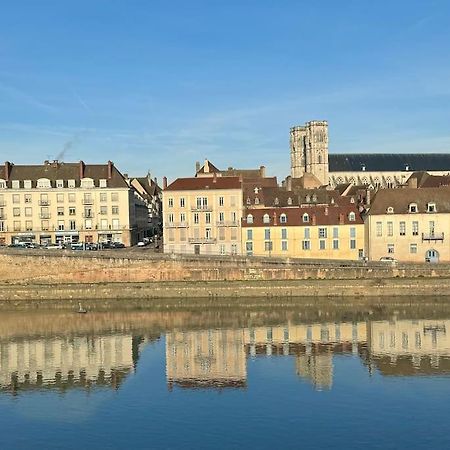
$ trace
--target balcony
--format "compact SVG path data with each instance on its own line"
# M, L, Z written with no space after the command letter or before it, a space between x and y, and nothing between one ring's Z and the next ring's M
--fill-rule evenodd
M48 206L50 205L50 201L48 200L41 200L43 199L39 200L38 204L40 205L38 206Z
M86 212L82 214L82 217L85 218L93 218L94 216L95 215L91 212Z
M213 210L212 206L202 205L199 205L191 207L191 211L196 212L210 212Z
M189 238L188 241L191 244L215 244L217 241L217 239L215 238Z
M50 213L42 213L39 215L40 219L50 219L51 216Z
M165 224L166 228L186 228L188 227L188 223L186 222L169 222Z
M82 204L87 205L92 205L94 202L92 198L83 198L82 200Z
M238 222L236 221L218 221L217 224L218 227L236 227L238 226Z
M432 242L443 241L444 239L444 232L440 233L422 233L422 241L434 241Z

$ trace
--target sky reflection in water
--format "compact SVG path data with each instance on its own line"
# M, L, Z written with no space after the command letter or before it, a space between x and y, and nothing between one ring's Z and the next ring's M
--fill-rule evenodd
M448 402L450 391L450 309L415 307L370 312L350 308L325 311L314 307L291 306L283 309L219 309L206 311L124 311L92 312L82 317L70 312L2 312L0 316L0 428L2 449L51 448L289 448L450 448L450 439L445 431L450 417Z

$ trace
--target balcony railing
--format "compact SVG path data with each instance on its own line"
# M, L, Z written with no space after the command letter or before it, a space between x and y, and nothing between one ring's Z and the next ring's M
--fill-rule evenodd
M38 204L40 205L38 206L48 206L50 205L50 201L48 200L39 200Z
M215 238L189 238L188 242L191 244L215 244L217 241L217 239Z
M444 239L444 232L440 233L422 233L422 241L435 241L433 242L439 241L443 241Z
M88 213L86 212L82 214L82 217L85 218L93 218L94 216L95 215L91 212Z
M92 205L94 203L93 198L83 198L82 200L82 204L87 205Z
M186 228L188 227L188 223L186 222L168 222L164 225L168 228Z
M191 207L191 211L206 212L211 212L212 210L212 206L202 205L199 205Z
M218 221L217 224L217 226L222 227L236 227L238 226L238 222L236 221Z

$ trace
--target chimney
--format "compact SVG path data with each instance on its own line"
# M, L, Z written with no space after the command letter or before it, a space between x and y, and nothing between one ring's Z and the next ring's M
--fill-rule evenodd
M5 181L9 181L11 173L11 168L12 164L8 161L6 161L4 165L5 167L4 172L5 170Z
M286 179L286 190L288 191L292 191L292 177L290 176L289 175Z
M316 214L312 214L312 219L311 217L312 222L312 225L315 226L316 224Z
M166 189L167 187L167 178L165 175L163 178L163 189Z
M329 210L328 211L328 206L326 206L324 210L325 217L326 216L328 216Z
M216 183L217 181L217 175L215 171L213 174L213 183Z
M277 225L277 215L275 211L273 214L273 224L276 225Z
M344 214L340 213L339 216L339 224L342 225L344 224Z
M205 173L209 173L210 171L209 165L209 161L206 159L205 158L204 167L204 171Z
M198 160L195 165L196 169L196 173L199 172L200 168L200 163Z
M109 160L108 163L108 179L111 179L112 177L112 171L114 163L113 162ZM127 177L128 176L124 177L127 178Z
M266 169L264 165L263 165L261 166L260 167L260 177L265 178L266 174Z
M371 202L371 194L370 189L367 189L366 192L366 198L365 202L367 206L370 206Z
M157 186L158 184L158 180L156 176L154 179L155 180L153 180L155 185Z
M418 185L418 181L417 177L410 177L408 180L408 187L410 188L417 189Z
M79 164L79 178L82 179L84 178L85 164L83 161L80 161Z

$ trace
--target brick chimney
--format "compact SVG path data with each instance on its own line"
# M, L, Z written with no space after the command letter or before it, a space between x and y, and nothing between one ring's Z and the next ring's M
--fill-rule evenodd
M166 189L167 187L168 182L167 184L167 178L165 175L163 178L163 189Z
M342 225L344 224L344 214L340 213L339 216L339 224Z
M11 174L11 168L12 164L8 161L6 161L4 165L5 177L5 181L9 181Z
M108 179L111 179L112 177L112 173L114 164L113 162L109 160L108 163ZM127 178L126 176L125 178Z
M324 210L325 217L326 216L328 216L329 210L327 205Z
M275 211L273 214L273 224L276 225L277 225L277 215Z
M213 183L216 183L217 181L217 174L218 173L214 172L213 177Z
M290 176L289 175L286 179L286 190L288 191L292 191L292 177Z
M316 214L313 213L311 219L313 227L314 226L316 225Z
M195 163L196 173L199 172L200 168L200 162L198 161Z
M416 177L410 177L408 180L408 187L410 188L417 189L418 185L418 181Z
M205 173L209 173L210 171L209 162L206 158L205 160L204 165L204 171Z
M82 161L80 161L79 164L79 178L82 179L84 178L85 168L85 163Z
M260 167L260 177L265 178L266 174L266 169L264 165L263 165L261 166Z

